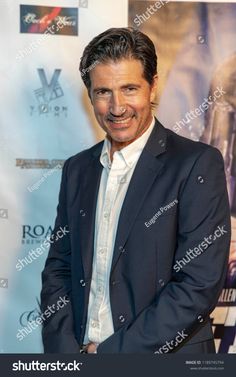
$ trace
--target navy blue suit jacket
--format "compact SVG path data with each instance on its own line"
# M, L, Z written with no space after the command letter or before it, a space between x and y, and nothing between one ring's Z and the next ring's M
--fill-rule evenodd
M110 301L115 333L99 345L97 353L136 353L197 352L213 352L213 337L209 316L216 304L225 279L230 240L230 214L225 179L223 159L219 151L213 147L186 139L165 128L156 120L155 126L135 168L121 211L115 243L110 278ZM43 340L45 352L60 352L65 353L78 352L84 336L92 271L92 263L94 248L94 230L96 205L102 167L99 159L103 142L68 159L64 165L54 233L61 227L68 227L69 233L51 245L42 277L41 307L45 317L43 328ZM45 314L49 305L55 305L59 297L68 297L69 302L50 316Z

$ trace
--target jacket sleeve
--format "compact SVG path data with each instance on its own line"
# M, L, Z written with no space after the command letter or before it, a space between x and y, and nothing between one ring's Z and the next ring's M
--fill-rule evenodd
M231 232L230 227L230 215L222 155L217 149L208 146L196 160L179 194L178 227L177 242L173 264L172 277L155 299L153 303L142 311L133 321L126 324L98 346L97 353L160 353L173 352L196 332L202 325L216 305L220 293L223 286L226 274ZM163 253L165 253L165 245L163 245Z
M71 160L67 160L63 167L61 184L59 198L59 203L57 209L57 215L54 228L51 239L49 252L42 275L41 308L41 316L43 323L42 335L44 348L44 353L74 353L79 352L79 346L74 336L73 323L73 317L70 299L71 291L71 253L70 236L68 228L68 223L66 207L66 179L69 162ZM64 235L62 232L63 229L67 231ZM58 236L60 233L60 239Z

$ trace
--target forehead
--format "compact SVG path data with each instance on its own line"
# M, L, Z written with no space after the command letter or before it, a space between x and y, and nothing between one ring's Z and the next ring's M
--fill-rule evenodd
M142 64L139 60L133 59L123 59L116 62L112 61L105 63L100 63L95 66L90 72L90 77L92 86L98 85L102 83L103 85L123 83L124 81L135 82L139 81L144 80L143 73L143 68Z

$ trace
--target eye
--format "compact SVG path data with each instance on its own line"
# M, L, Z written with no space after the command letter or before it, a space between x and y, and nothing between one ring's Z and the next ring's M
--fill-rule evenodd
M130 87L125 88L125 92L128 93L132 93L138 90L136 89L138 88L134 87L130 86Z
M96 96L101 97L106 96L110 94L110 91L106 89L101 89L96 92Z

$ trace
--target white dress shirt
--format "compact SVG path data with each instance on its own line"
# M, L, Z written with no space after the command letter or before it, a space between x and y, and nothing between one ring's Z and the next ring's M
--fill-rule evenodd
M148 128L140 137L130 144L119 151L114 152L113 161L110 160L110 151L111 145L109 139L105 139L100 157L100 161L103 166L97 202L95 225L94 252L91 287L90 290L87 321L84 340L84 344L91 342L99 344L114 333L113 323L109 295L109 278L118 223L120 213L129 184L136 165L144 147L155 125L154 117Z

